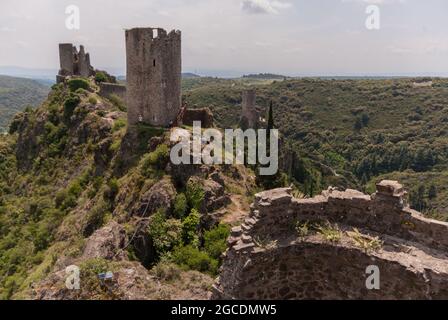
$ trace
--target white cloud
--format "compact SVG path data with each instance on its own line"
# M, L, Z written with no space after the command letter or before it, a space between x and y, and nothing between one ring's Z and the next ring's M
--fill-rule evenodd
M288 8L292 6L291 3L276 1L278 0L242 0L241 5L242 11L249 14L278 14L280 9Z

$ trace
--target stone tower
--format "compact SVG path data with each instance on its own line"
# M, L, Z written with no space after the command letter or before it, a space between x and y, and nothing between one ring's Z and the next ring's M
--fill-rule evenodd
M175 120L181 108L181 31L173 30L169 34L162 28L135 28L126 31L127 77L127 91L128 123L131 125L142 122L155 126L165 127L171 125Z
M242 111L241 122L243 129L250 128L257 129L259 125L260 113L256 106L256 94L254 90L247 90L242 92Z
M91 76L95 74L94 68L90 65L90 58L89 54L85 52L84 48L81 44L79 54L76 47L69 43L64 43L59 45L60 69L57 78L57 83L64 81L66 76L76 76L87 77Z

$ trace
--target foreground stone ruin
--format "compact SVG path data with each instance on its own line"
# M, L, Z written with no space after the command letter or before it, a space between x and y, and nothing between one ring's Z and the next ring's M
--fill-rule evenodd
M242 226L233 228L222 269L213 289L213 299L448 299L448 224L425 218L419 213L408 208L404 200L405 192L399 183L392 181L383 181L377 185L377 192L370 196L354 190L339 191L331 188L312 199L294 199L290 189L277 189L257 194L250 215ZM296 225L319 223L337 229L342 237L337 241L330 241L322 233L314 232L299 235ZM369 266L377 266L380 272L380 289L367 289L366 281L369 276L366 271ZM374 243L380 243L379 247L369 246Z

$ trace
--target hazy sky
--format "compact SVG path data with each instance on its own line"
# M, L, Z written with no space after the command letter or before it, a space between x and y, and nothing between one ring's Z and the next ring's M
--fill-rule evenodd
M124 29L139 26L148 26L182 30L183 44L183 70L200 73L237 74L252 72L271 72L292 75L340 75L434 73L448 74L448 1L444 0L66 0L0 0L0 66L10 65L37 68L58 68L58 42L71 42L84 45L91 54L92 64L96 67L125 69ZM369 4L375 4L381 9L381 30L368 30L364 24L368 16L366 9ZM65 10L68 5L77 5L80 9L80 30L68 30L65 26L66 15Z

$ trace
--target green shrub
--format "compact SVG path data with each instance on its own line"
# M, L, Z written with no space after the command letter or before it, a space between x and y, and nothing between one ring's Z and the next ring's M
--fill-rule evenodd
M184 193L179 193L178 195L177 193L174 203L174 216L179 219L182 219L185 215L187 211L188 207L187 199Z
M187 185L186 195L188 204L190 208L198 210L202 207L202 205L204 198L205 194L203 188L198 182L190 181Z
M72 116L75 109L79 104L81 101L80 97L76 95L72 94L70 94L70 95L64 102L64 117L67 121Z
M177 247L172 254L172 258L175 263L185 269L189 269L211 274L212 275L216 275L218 270L218 261L212 258L205 252L201 251L197 248L193 246L189 245L187 246Z
M190 214L182 221L182 237L185 245L186 244L190 244L193 246L198 247L199 245L199 238L198 234L200 221L200 214L196 209L192 209Z
M162 259L151 271L159 280L168 281L179 280L181 277L181 271L178 266L169 261L165 261Z
M87 80L83 79L72 79L68 81L68 84L70 91L74 92L80 89L88 90L90 87L89 83Z
M181 243L182 231L182 224L179 220L173 219L166 219L165 212L162 210L158 210L153 216L151 220L151 224L149 225L148 232L153 242L155 248L158 255L168 252Z
M97 100L95 97L91 96L88 100L90 104L95 105L96 105L98 101Z
M55 203L56 207L61 209L64 210L66 209L76 207L79 196L82 192L82 188L79 182L80 181L76 181L72 182L67 189L59 191L56 195L55 199Z
M76 90L75 93L76 94L80 96L87 96L89 94L88 91L82 88L80 88Z
M160 144L156 149L156 150L150 153L146 156L143 164L143 168L145 171L151 167L149 166L154 166L159 170L163 170L169 160L169 147L164 144Z
M118 181L116 178L112 178L108 183L106 188L103 194L103 196L106 201L112 202L116 199L115 198L119 191L119 186Z
M122 118L115 120L112 130L114 132L118 131L122 128L126 127L127 122L126 119Z
M84 237L88 237L91 235L104 224L108 215L110 215L109 208L110 206L103 200L101 200L89 211L85 219L84 227L82 232Z
M108 99L114 106L120 110L120 111L125 112L127 111L127 109L124 102L119 96L115 94L111 94L108 98Z
M215 259L219 259L221 255L227 248L227 239L230 234L230 227L224 224L220 224L215 228L204 233L204 249L211 257Z
M107 82L108 81L108 77L107 76L104 72L100 71L97 71L95 77L95 82L99 83L103 82Z

